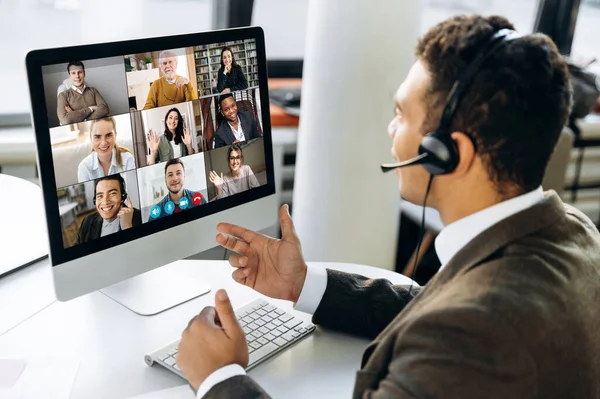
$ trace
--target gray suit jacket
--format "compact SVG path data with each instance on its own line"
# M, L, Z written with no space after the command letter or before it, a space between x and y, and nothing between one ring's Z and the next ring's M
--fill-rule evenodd
M357 373L354 391L354 398L507 399L530 398L551 399L600 398L600 234L588 218L579 211L563 203L555 192L547 192L541 203L499 222L478 236L457 253L437 275L410 300L405 286L394 286L384 280L370 280L363 277L328 270L327 290L312 320L317 324L346 332L375 338L364 353L361 368ZM218 384L207 393L208 398L232 397L255 398L268 396L249 376L238 376Z

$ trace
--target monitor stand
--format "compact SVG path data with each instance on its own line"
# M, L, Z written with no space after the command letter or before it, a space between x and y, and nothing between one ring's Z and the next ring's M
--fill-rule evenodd
M185 261L177 261L115 284L101 290L102 293L128 309L140 315L147 316L156 314L204 294L210 292L210 286L204 281L196 277L190 269L189 263Z

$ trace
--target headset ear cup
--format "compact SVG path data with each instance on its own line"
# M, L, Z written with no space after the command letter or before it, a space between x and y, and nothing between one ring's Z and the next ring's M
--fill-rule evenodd
M453 172L459 161L459 156L458 149L453 139L447 134L435 131L424 137L419 147L419 154L427 153L429 156L428 161L422 165L431 175L438 175L447 174Z

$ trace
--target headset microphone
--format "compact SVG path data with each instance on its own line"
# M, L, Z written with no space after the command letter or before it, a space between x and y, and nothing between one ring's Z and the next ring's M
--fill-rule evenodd
M422 164L428 161L429 155L428 153L424 153L405 161L393 163L385 163L380 165L383 173L388 172L397 168L409 166L414 165Z

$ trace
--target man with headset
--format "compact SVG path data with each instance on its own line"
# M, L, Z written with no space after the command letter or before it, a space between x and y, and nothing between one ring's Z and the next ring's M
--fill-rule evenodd
M270 297L293 301L297 310L312 313L314 324L375 339L365 352L354 386L354 397L389 398L600 398L600 310L600 234L585 214L563 203L555 191L543 192L541 182L548 161L569 114L571 95L567 66L550 39L540 34L519 37L510 23L501 17L458 16L438 24L421 38L416 48L417 60L395 95L396 116L388 128L397 164L382 166L384 170L395 170L401 182L400 193L408 201L437 208L445 226L434 244L442 265L439 273L424 287L395 286L386 280L372 280L356 275L307 267L287 207L280 209L282 240L276 240L230 224L220 223L217 243L240 254L230 257L234 280ZM214 308L206 308L191 321L182 335L177 362L199 397L267 397L267 393L243 372L248 360L246 342L225 291L217 291ZM420 164L400 171L399 167Z
M125 183L123 178L120 174L116 174L100 178L94 181L94 193L93 202L96 208L97 212L84 218L80 226L75 244L87 242L119 231L128 229L132 227L141 225L141 212L134 208L125 188Z

